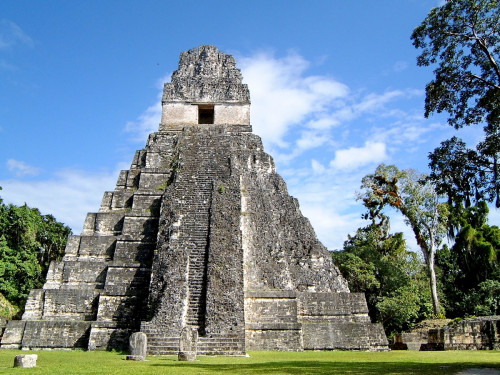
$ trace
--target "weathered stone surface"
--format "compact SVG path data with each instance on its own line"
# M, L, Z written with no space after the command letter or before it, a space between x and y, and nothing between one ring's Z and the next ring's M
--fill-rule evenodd
M127 359L136 360L144 360L147 355L147 335L142 332L134 332L130 337L129 342L129 346L130 356L127 357Z
M38 349L42 348L59 349L79 348L86 349L90 332L91 323L89 322L63 320L55 321L35 321L27 320L21 345L23 349Z
M196 327L183 327L179 341L179 346L178 361L195 361L196 357L198 342L198 331Z
M433 351L436 350L500 350L500 316L486 316L481 317L465 319L461 321L452 323L439 328L434 328L426 330L417 330L399 335L395 338L395 342L392 346L392 349Z
M346 349L380 350L388 345L381 326L370 324L364 296L350 293L347 283L333 263L327 249L319 242L309 221L302 214L297 200L289 195L284 180L277 174L271 156L264 152L261 138L251 133L249 93L232 56L222 53L212 46L202 46L181 54L179 68L165 85L162 100L162 117L158 132L149 135L145 148L135 153L129 170L120 172L114 191L104 193L99 212L87 214L81 236L70 236L63 260L51 263L43 290L31 291L22 322L8 322L0 347L31 348L63 348L80 347L92 350L127 349L131 333L141 331L148 336L148 354L178 354L180 359L193 359L198 354L243 355L247 349L262 350ZM142 354L131 353L132 359L142 358Z
M179 67L173 74L171 83L166 83L164 89L162 102L184 102L194 101L215 103L220 102L228 103L237 102L250 103L250 97L247 85L242 85L242 76L240 70L236 68L236 64L235 59L231 56L219 51L215 46L201 46L182 53L181 52Z
M22 338L23 340L24 330L26 325L26 321L20 321L12 320L8 321L3 333L1 344L1 348L6 349L17 349L21 348Z
M14 360L14 367L29 368L35 368L38 356L35 354L30 354L28 355L16 355L15 359Z

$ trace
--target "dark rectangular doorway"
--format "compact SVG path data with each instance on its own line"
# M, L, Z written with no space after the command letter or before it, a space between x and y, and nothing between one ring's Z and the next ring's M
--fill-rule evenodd
M198 105L198 124L214 124L214 105Z

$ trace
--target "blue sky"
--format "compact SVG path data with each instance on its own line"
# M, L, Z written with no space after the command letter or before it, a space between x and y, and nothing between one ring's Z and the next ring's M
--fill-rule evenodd
M0 176L1 196L6 202L33 206L69 225L76 234L80 233L86 213L97 211L104 191L114 189L119 170L128 169L136 149L144 147L148 134L158 129L161 89L177 66L180 52L205 44L214 44L222 51L234 55L249 87L252 101L251 120L255 133L262 137L266 151L274 157L278 171L287 182L290 193L298 198L303 212L311 221L320 239L330 249L339 249L349 233L366 224L361 218L363 207L355 198L362 176L372 172L380 162L427 172L427 154L444 140L458 134L473 145L482 137L480 127L454 131L443 116L423 117L424 87L432 77L432 69L416 67L417 50L411 44L410 33L441 0L341 0L205 1L45 1L3 0L0 4ZM392 230L406 230L402 218L394 216ZM489 223L499 225L500 215L494 210Z

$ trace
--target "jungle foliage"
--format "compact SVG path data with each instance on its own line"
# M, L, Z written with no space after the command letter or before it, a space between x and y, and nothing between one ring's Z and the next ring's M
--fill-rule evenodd
M408 250L402 233L389 234L389 218L384 216L383 225L373 223L363 228L358 229L354 236L349 236L345 243L342 251L332 253L334 261L348 281L351 292L360 292L365 293L370 316L373 322L382 322L387 335L411 328L415 322L432 316L432 307L428 285L428 280L424 264L415 253Z
M38 209L29 207L25 204L21 206L10 204L4 204L0 197L0 293L13 305L23 307L31 289L41 287L44 282L50 261L62 258L68 236L71 232L70 228L59 222L51 215L42 215Z

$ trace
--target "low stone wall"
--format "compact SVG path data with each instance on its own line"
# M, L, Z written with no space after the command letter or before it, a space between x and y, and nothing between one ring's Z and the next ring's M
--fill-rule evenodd
M368 315L367 305L362 294L352 293L326 293L283 291L269 291L265 292L247 292L245 298L246 324L246 337L247 349L256 350L388 350L388 343L383 328L381 324L372 324Z
M500 316L487 316L467 319L438 328L404 333L395 337L392 349L431 351L440 350L500 350Z

